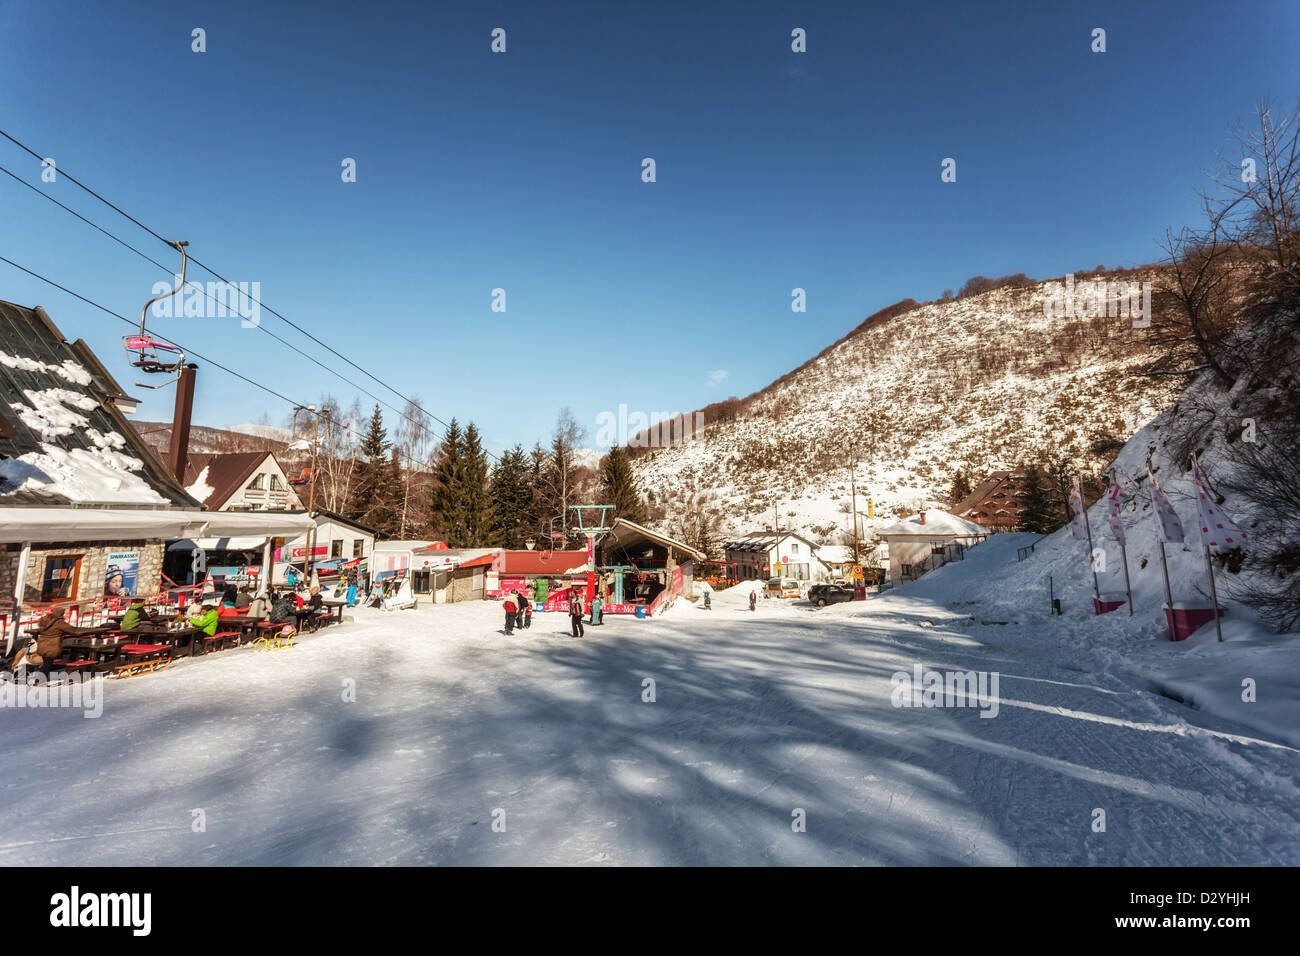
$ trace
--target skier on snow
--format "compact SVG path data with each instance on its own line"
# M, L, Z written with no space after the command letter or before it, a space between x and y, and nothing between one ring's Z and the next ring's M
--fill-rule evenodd
M573 637L584 637L583 617L584 607L581 593L576 587L572 589L569 605L569 612L571 620L571 632Z

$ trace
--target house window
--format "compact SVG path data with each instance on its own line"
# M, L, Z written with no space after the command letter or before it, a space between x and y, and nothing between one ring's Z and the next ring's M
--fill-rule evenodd
M795 554L799 554L799 547L798 543L792 543L791 548L791 552Z
M358 538L353 540L352 555L353 558L358 558L362 556L363 543L363 539Z
M255 491L259 491L264 490L264 474L258 473L246 487L246 490Z
M343 539L335 539L331 541L331 550L330 554L331 558L342 558L343 543Z
M76 600L81 560L81 556L68 556L66 557L48 557L46 561L40 601L49 602Z
M271 473L269 486L271 491L282 491L286 490L279 480L278 475Z
M904 579L910 579L913 575L913 565L909 564L901 564L901 577Z

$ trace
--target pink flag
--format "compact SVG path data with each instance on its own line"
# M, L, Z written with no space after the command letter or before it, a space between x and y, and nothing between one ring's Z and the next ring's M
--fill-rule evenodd
M1124 526L1121 520L1119 512L1121 499L1121 491L1118 484L1113 481L1109 485L1107 496L1109 500L1108 509L1108 523L1111 536L1123 547L1126 543Z
M1077 540L1087 540L1088 536L1084 521L1084 510L1079 482L1076 480L1073 484L1069 496L1069 504L1074 516L1071 521L1071 529L1072 537Z
M1226 514L1222 512L1211 497L1205 485L1199 467L1194 467L1194 478L1197 494L1202 545L1214 549L1242 547L1247 537Z
M1153 511L1156 521L1159 540L1165 543L1182 543L1185 539L1184 530L1180 520L1167 497L1160 487L1153 474L1151 478L1151 491L1153 506Z

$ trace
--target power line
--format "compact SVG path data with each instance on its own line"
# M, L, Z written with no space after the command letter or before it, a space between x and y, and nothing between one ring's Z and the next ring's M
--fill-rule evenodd
M157 338L180 349L188 356L192 356L249 384L287 403L292 407L306 407L306 406L188 347L174 339L158 334ZM51 279L1 255L0 261L5 263L99 310L132 326L136 325L134 320L115 312L107 307L74 291ZM398 454L411 464L416 465L426 464L399 450ZM344 432L359 440L355 427L347 427ZM341 425L346 423L334 420Z
M104 228L43 191L35 187L4 166L0 166L0 170L38 195L54 203L81 221L107 236L170 275L175 275L172 269L133 246L109 230ZM401 417L427 432L427 427L336 370L330 367L259 323L258 328L288 348L319 367L337 377L356 390L395 412ZM194 288L203 293L205 297L215 302L221 302L200 283L188 279L181 288ZM231 283L223 279L225 285L235 288ZM252 301L258 301L251 296L246 296Z
M301 334L310 339L352 367L356 369L400 398L405 402L413 406L425 415L447 428L451 427L448 423L430 412L417 402L410 398L350 359L300 326L290 320L282 314L254 297L248 296L251 301L255 302L270 313L283 321ZM172 248L171 242L119 207L63 169L59 169L58 172L63 175L70 181L121 215L153 236L160 241ZM349 384L366 394L377 402L384 405L406 420L415 427L427 431L429 427L417 419L412 418L403 411L379 399L375 396L354 383L344 378ZM41 155L5 131L0 128L0 135L7 139L41 162L45 161ZM200 260L191 256L189 260L216 278L228 285L233 285L230 281ZM497 456L484 449L484 452L487 457L500 460ZM267 331L284 344L289 345L288 343L266 330ZM138 251L119 239L118 241L130 248L134 251ZM98 226L94 227L107 234L112 235ZM96 225L78 215L79 217L93 226ZM294 349L306 357L311 358L299 350ZM46 195L43 191L35 190L42 195ZM19 178L19 181L25 185L29 185ZM321 365L322 368L332 371L325 366ZM147 260L150 257L144 256ZM294 348L290 344L289 348ZM63 208L68 209L65 205ZM14 179L18 179L15 175ZM339 378L343 378L340 374Z

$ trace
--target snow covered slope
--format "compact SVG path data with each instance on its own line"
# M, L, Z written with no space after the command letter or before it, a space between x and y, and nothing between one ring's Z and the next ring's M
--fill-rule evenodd
M858 329L814 359L748 400L748 409L736 421L711 424L696 441L639 456L634 464L639 482L671 511L693 485L718 490L735 531L772 518L775 501L780 521L813 533L849 528L849 442L857 443L859 509L866 512L865 497L872 496L878 514L912 509L927 500L945 502L954 474L965 469L976 482L993 470L1013 467L1053 446L1071 453L1089 471L1100 467L1110 456L1090 451L1097 442L1112 450L1174 399L1168 380L1138 375L1151 356L1148 335L1120 317L1090 320L1049 318L1043 313L1047 290L1040 284L994 291L954 301L930 303Z

